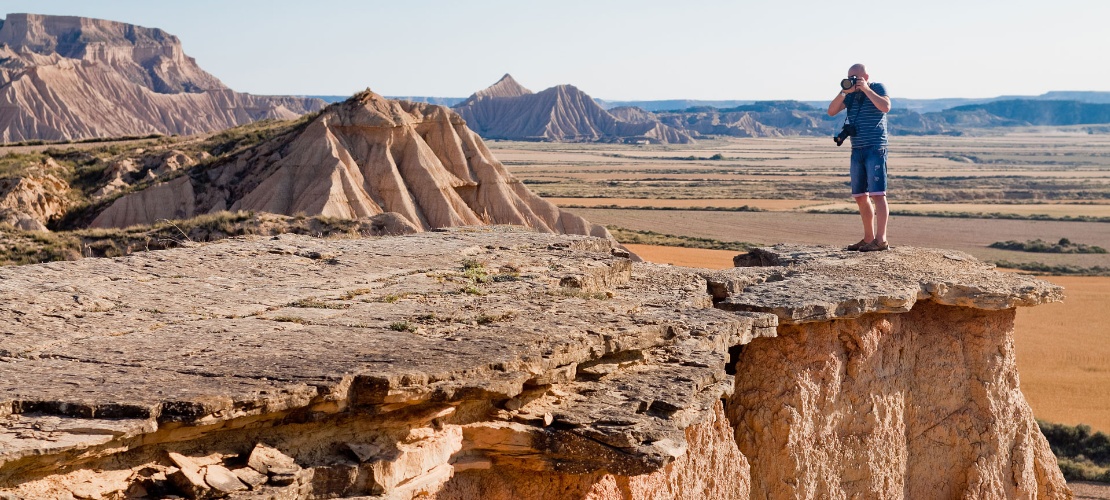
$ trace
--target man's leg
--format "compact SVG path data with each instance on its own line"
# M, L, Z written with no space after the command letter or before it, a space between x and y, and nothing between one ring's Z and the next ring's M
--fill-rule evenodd
M864 228L864 242L872 242L876 237L874 221L875 213L868 196L865 193L864 195L854 196L858 206ZM883 207L886 207L884 196ZM885 235L885 226L882 233ZM885 224L885 218L883 220Z
M874 202L875 236L875 240L870 244L859 249L865 252L887 250L887 227L889 216L889 208L886 197L887 180L886 169L886 163L887 155L886 148L880 147L868 148L866 163L868 175L867 183L870 202Z
M887 225L889 217L889 209L885 195L874 195L869 197L874 204L875 228L874 238L880 242L887 242Z
M867 186L868 172L866 166L867 150L863 148L852 149L850 168L850 176L853 198L857 203L864 227L864 238L861 243L868 243L874 239L873 210L867 195ZM858 243L847 248L854 251L863 245Z

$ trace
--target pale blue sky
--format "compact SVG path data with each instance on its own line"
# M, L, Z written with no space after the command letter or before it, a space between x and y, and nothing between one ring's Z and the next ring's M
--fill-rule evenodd
M0 13L21 12L96 17L161 28L181 38L186 53L233 89L258 94L349 94L367 87L386 95L466 96L509 72L532 91L570 82L595 97L613 100L654 99L786 99L817 100L831 98L850 63L865 62L874 80L885 83L895 97L926 98L1039 94L1049 90L1110 90L1110 30L1110 0L1031 0L831 1L567 0L541 3L518 0L448 1L368 1L206 0L176 1L3 0Z

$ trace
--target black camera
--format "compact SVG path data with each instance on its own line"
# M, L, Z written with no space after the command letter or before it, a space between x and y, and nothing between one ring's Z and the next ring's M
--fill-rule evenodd
M840 84L843 90L848 90L855 86L859 79L858 76L850 76L842 80Z
M856 136L857 130L855 125L850 123L843 125L842 129L838 135L834 136L834 141L838 147L842 145L846 138Z

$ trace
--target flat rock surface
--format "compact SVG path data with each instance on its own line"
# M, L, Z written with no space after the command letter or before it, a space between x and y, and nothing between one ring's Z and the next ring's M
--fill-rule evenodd
M782 323L800 323L857 317L869 313L905 313L919 300L932 300L941 304L995 310L1060 301L1063 297L1063 288L1028 276L997 272L992 265L980 262L970 255L955 251L901 246L880 252L849 252L836 247L782 244L755 249L734 259L739 268L717 272L703 272L719 302L717 306L726 310L768 312L776 314Z
M0 269L0 439L0 464L33 454L100 445L117 438L151 433L167 425L199 425L318 406L381 413L399 406L469 400L506 401L528 388L557 381L572 383L576 393L553 403L544 423L643 458L634 468L661 466L685 445L682 430L701 417L733 384L725 369L729 346L774 333L774 317L714 310L705 280L690 270L633 263L607 240L489 227L376 239L319 239L301 236L240 239L112 259L96 259Z

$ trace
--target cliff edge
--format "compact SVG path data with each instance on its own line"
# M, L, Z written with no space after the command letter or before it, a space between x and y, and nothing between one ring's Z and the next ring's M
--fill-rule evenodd
M0 269L0 318L8 327L0 337L0 493L17 498L159 497L298 498L369 496L373 498L834 498L875 497L1070 498L1070 493L1019 389L1012 339L1013 308L1061 299L1060 288L1028 277L1001 274L963 254L905 247L876 256L818 247L783 246L759 249L739 261L763 266L714 271L634 263L608 240L489 226L375 239L249 238L128 256Z

